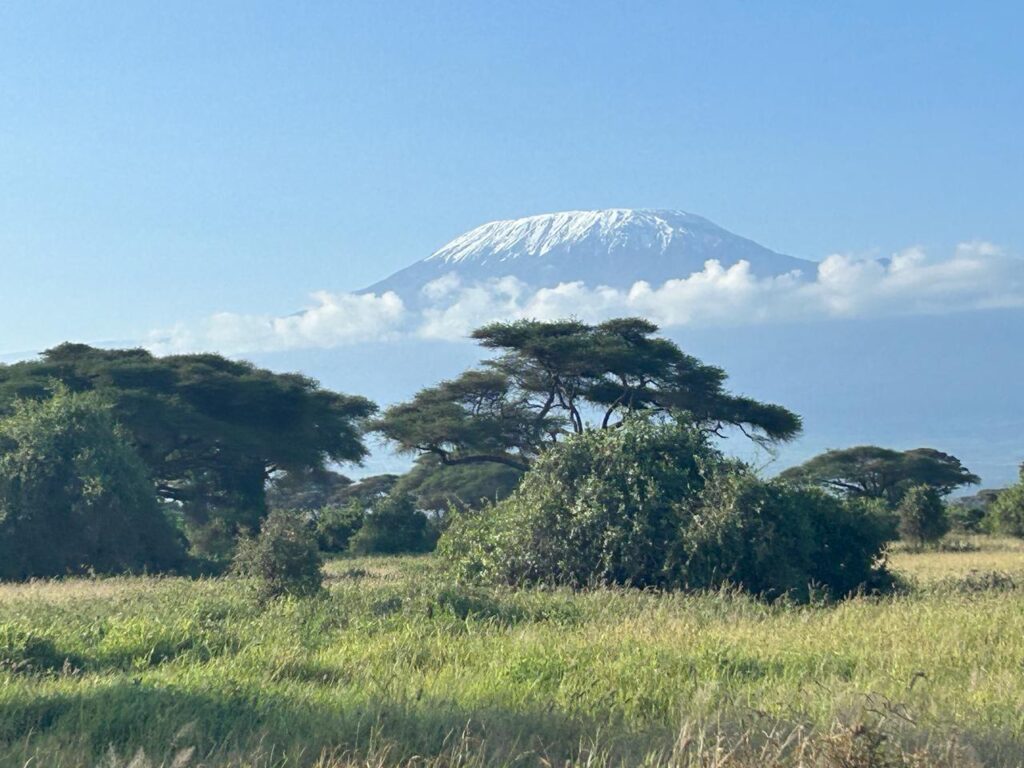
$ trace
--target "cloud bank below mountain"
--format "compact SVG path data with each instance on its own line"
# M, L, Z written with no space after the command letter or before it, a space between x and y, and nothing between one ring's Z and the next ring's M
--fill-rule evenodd
M329 348L408 337L451 340L463 338L474 328L489 321L525 318L550 319L572 316L591 322L617 316L645 316L665 328L688 326L737 326L825 319L948 313L987 309L1024 307L1024 261L985 241L962 242L947 258L934 259L917 246L882 260L835 254L818 263L813 276L796 272L770 277L756 277L745 260L726 268L716 261L708 261L700 271L656 286L639 281L627 289L594 286L578 281L538 289L513 276L469 283L450 273L424 285L415 309L394 292L360 294L317 292L306 310L285 317L218 313L196 324L181 324L149 334L148 346L156 352L216 351L233 355L311 348Z

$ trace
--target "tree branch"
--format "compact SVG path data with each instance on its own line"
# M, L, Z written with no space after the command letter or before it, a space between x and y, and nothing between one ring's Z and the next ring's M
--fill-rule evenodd
M497 463L505 465L523 472L529 470L529 464L513 457L501 454L475 454L464 456L458 456L454 457L446 452L440 452L434 451L440 458L442 464L448 466L453 466L469 464L492 463Z

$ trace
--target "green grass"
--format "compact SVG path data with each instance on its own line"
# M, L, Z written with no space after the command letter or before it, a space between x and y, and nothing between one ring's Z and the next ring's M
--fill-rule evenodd
M328 564L329 592L325 598L260 605L239 581L143 578L85 579L0 586L0 766L393 765L690 765L725 766L1020 765L1024 760L1024 593L1021 578L984 579L961 566L962 555L978 553L896 553L893 560L915 585L908 593L883 599L857 599L831 606L770 606L730 594L692 596L605 589L590 592L457 589L445 584L432 557L343 559ZM992 542L976 569L1024 574L1024 549Z

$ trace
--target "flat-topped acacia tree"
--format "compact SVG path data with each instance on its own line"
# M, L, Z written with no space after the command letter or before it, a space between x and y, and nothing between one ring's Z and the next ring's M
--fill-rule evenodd
M159 357L141 349L105 350L79 344L64 344L43 353L39 359L0 367L0 415L9 411L18 398L47 399L55 381L73 392L93 391L110 404L113 415L150 471L157 496L180 503L187 519L199 526L217 520L229 536L242 527L257 528L266 512L265 482L278 471L320 470L326 462L356 462L366 455L360 423L376 410L371 401L322 389L315 380L296 374L279 374L209 353Z
M980 478L965 467L957 457L931 448L920 448L903 451L868 445L827 451L783 472L779 477L792 483L817 485L837 494L852 498L880 499L892 507L897 506L912 487L924 486L934 489L943 497L964 486L980 483Z
M683 352L673 341L658 336L658 326L640 318L619 318L592 326L573 319L549 322L530 320L490 324L477 329L471 336L497 355L456 378L424 389L409 401L389 407L371 426L404 451L435 455L443 465L497 462L525 472L539 452L565 435L618 426L627 414L667 415L719 435L732 426L762 444L790 440L802 430L800 417L783 407L732 394L725 389L726 372Z

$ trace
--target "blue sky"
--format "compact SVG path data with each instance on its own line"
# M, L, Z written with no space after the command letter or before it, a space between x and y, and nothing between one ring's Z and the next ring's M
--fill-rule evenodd
M220 312L285 314L303 305L309 292L356 290L425 255L457 234L485 221L553 210L617 206L683 208L780 251L817 259L834 252L885 253L917 244L939 249L982 238L1017 254L1024 252L1024 56L1019 34L1024 16L1017 3L680 3L676 2L354 3L57 3L4 2L0 12L0 353L36 349L70 338L87 341L140 339L150 330Z

